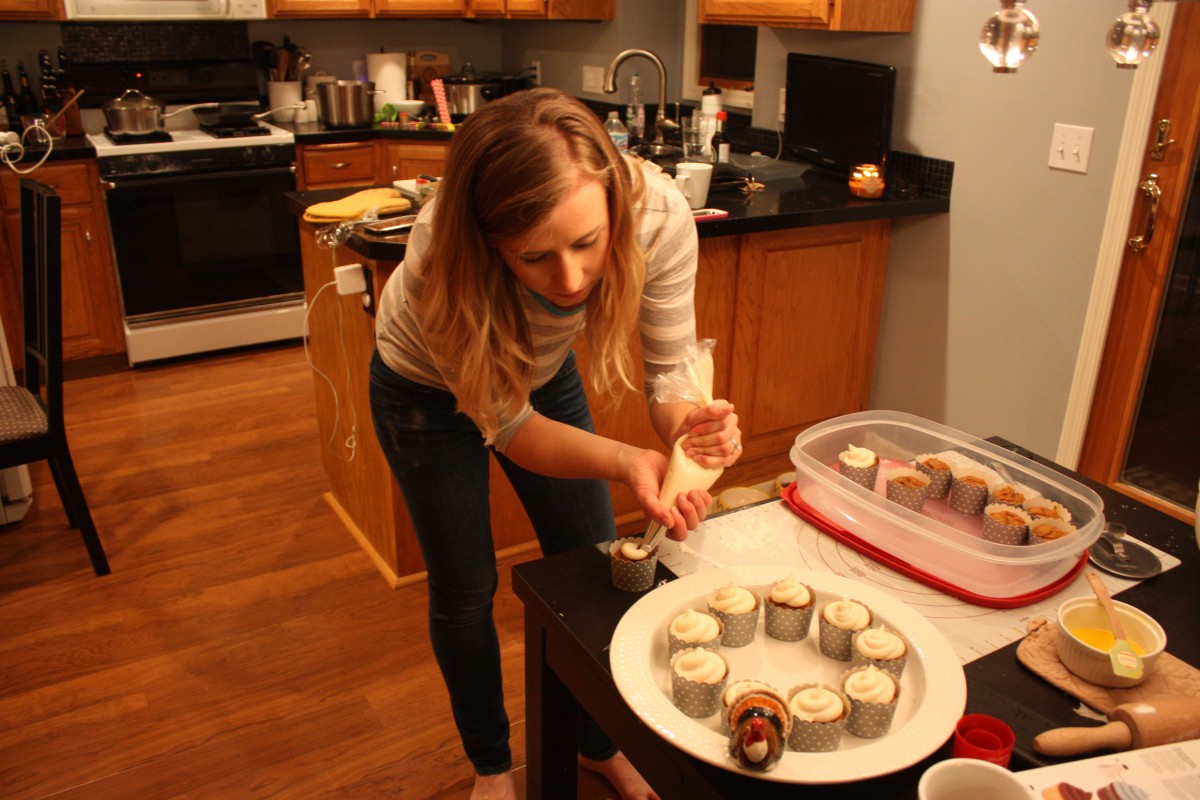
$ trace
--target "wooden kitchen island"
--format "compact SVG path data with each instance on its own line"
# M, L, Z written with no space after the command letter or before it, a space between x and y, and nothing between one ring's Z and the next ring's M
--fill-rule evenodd
M715 340L715 396L730 399L738 409L745 451L741 461L726 470L712 494L724 487L769 481L793 468L788 454L798 432L820 420L868 408L891 224L894 217L948 212L949 193L919 193L877 201L856 200L834 179L809 173L779 181L751 194L711 195L709 205L730 211L729 219L700 223L700 258L696 294L698 336ZM373 431L368 396L368 367L374 344L374 300L404 255L404 237L382 240L355 235L333 249L318 244L318 226L300 221L312 361L329 380L313 375L324 463L331 485L328 500L392 586L423 578L423 563L399 488L392 478ZM641 391L610 398L589 395L597 432L615 439L665 451L649 423ZM494 537L498 551L535 546L533 531L514 492L494 461L490 479ZM362 262L370 273L368 298L337 295L332 283L334 267ZM646 522L627 487L611 486L618 529L624 533L641 529ZM309 204L344 196L365 186L293 193L288 200L298 219ZM581 371L586 374L588 355L586 343L577 349Z

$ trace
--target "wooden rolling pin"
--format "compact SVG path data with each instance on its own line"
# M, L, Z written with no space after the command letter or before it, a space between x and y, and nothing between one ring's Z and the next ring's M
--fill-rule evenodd
M1109 717L1111 721L1105 725L1097 727L1074 727L1049 730L1035 737L1033 744L1036 752L1053 756L1069 756L1100 749L1123 750L1134 749L1200 738L1200 697L1172 697L1146 702L1134 702L1118 705Z

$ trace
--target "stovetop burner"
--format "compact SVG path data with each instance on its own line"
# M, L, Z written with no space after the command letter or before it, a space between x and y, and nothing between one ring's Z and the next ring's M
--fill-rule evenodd
M140 134L120 134L114 133L106 126L103 133L114 145L131 145L155 143L172 142L173 138L170 133L164 130L158 130Z
M228 138L235 138L268 135L272 132L264 126L255 124L248 126L209 126L201 125L201 130L214 137L223 139Z

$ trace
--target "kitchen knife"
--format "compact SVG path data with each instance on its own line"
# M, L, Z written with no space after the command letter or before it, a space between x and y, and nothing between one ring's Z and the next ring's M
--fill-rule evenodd
M1200 738L1200 697L1161 697L1151 701L1126 703L1117 706L1109 717L1111 721L1104 726L1056 728L1042 733L1034 738L1034 749L1040 753L1053 756L1069 756L1101 749L1121 750L1134 749Z

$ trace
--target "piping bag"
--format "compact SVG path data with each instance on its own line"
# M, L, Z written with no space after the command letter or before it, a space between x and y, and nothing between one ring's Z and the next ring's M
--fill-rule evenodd
M713 403L712 393L714 369L712 354L715 340L705 339L689 346L683 360L672 371L656 376L654 383L654 399L660 402L688 402L698 407L704 407ZM710 488L723 472L724 467L708 468L685 455L683 445L686 434L675 440L659 497L663 505L672 506L680 493ZM641 548L647 552L653 551L667 531L665 526L653 521L648 526Z

